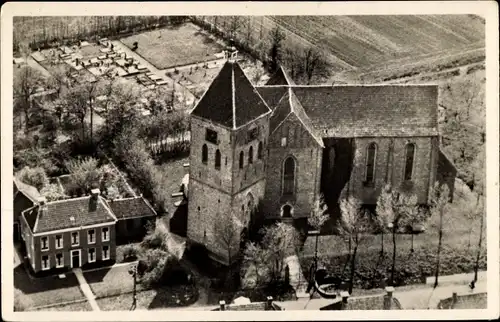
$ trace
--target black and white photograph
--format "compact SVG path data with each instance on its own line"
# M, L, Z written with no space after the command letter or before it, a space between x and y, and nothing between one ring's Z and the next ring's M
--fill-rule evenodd
M8 3L2 7L2 309L6 320L124 320L277 319L371 318L498 317L499 286L498 95L498 5L492 1L403 2L289 3L147 3ZM285 311L271 317L267 311Z

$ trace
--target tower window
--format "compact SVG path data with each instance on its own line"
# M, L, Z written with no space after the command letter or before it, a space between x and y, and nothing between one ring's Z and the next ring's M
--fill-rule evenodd
M414 162L415 150L415 144L411 143L410 143L406 145L406 158L405 162L404 179L405 181L409 181L412 180Z
M248 163L251 164L253 163L253 147L251 146L250 145L248 159Z
M221 166L221 154L219 149L217 149L215 155L215 169L220 170Z
M206 144L205 143L202 147L202 162L205 164L207 164L208 160L208 148Z
M376 156L377 146L375 143L372 143L368 146L367 151L366 165L365 182L368 183L373 183L374 179L375 169Z
M214 144L218 144L218 135L216 131L210 129L206 129L206 138L205 136L206 141L210 142Z
M250 142L257 139L259 134L259 129L257 126L256 128L250 129L247 133L247 142Z
M292 157L288 157L285 161L283 165L283 194L287 195L292 194L294 193L295 189L295 161Z
M239 168L242 169L244 164L244 152L242 151L240 152L239 161Z
M286 137L282 137L281 140L281 146L284 147L287 145L287 139Z
M263 146L262 142L259 142L258 147L258 151L257 155L258 159L262 159L263 150Z

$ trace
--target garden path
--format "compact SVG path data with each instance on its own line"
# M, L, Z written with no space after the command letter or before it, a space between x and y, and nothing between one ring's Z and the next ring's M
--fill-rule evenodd
M100 311L100 309L95 299L95 296L83 275L82 270L79 268L74 268L73 271L79 283L81 290L88 300L90 305L91 305L93 311Z

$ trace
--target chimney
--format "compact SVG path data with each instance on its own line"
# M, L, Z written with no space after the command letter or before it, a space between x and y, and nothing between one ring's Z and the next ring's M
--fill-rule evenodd
M391 310L392 304L392 300L394 289L394 287L390 286L389 286L385 288L386 292L386 293L384 296L384 300L383 307L384 305L384 310Z
M100 190L98 189L92 189L91 192L91 196L89 199L89 212L93 212L96 211L97 208L98 198L100 194Z
M272 296L268 296L266 302L265 308L266 312L268 310L272 310L272 306L273 298Z
M225 311L226 307L226 302L224 300L220 300L222 301L219 301L220 309L220 311Z

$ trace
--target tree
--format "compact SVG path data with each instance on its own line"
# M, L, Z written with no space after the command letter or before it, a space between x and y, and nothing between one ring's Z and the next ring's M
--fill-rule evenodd
M62 98L67 109L69 115L77 120L80 124L82 132L82 140L85 140L85 119L89 112L91 116L90 126L91 140L92 142L93 120L93 106L95 99L97 96L97 86L96 82L87 82L89 83L77 84L76 86L69 88Z
M229 21L228 28L229 38L233 39L236 35L242 26L241 21L241 16L231 16L229 17Z
M48 201L55 201L60 200L65 198L65 196L61 191L60 187L56 184L52 183L47 185L41 189L40 194L45 197Z
M281 29L278 25L270 31L271 48L270 53L270 59L271 57L270 66L270 71L273 72L277 70L278 66L282 60L282 44L286 37L285 33Z
M340 201L341 217L340 234L352 240L353 244L353 251L349 253L351 264L349 291L352 295L355 274L356 270L356 257L358 248L364 238L365 234L372 232L372 227L368 213L361 208L361 202L352 196Z
M30 123L30 113L33 107L32 95L36 93L37 89L45 83L45 79L39 71L29 66L23 66L15 73L13 86L14 96L14 113L19 112L23 113L24 115L25 126L28 127Z
M74 159L66 162L66 167L71 175L71 180L78 190L78 193L88 193L92 189L99 187L99 183L101 176L101 172L98 166L98 160L93 158L85 158L83 159Z
M318 242L320 231L323 226L327 221L329 217L328 210L328 208L325 202L322 193L315 201L309 217L308 218L308 224L316 230L315 251L314 257L315 269L317 266L317 256Z
M382 191L377 200L376 209L376 214L375 223L380 233L381 237L381 248L380 252L381 256L384 256L384 235L388 232L389 228L389 221L392 216L391 212L392 210L391 205L391 201L392 195L390 192L390 187L386 186Z
M397 246L396 235L401 229L407 227L409 219L418 207L417 202L418 201L416 196L408 193L393 190L390 185L386 185L382 190L379 196L377 206L377 216L381 216L385 218L378 219L383 222L387 222L392 235L393 250L392 259L392 267L391 271L390 284L394 285L395 270L396 264Z
M446 207L449 202L449 191L447 185L441 185L437 182L436 182L431 193L431 209L430 207L431 216L439 217L439 223L438 244L436 266L435 273L435 277L434 288L438 287L438 281L440 266L440 251L441 253L443 235Z
M238 242L242 224L233 214L225 212L226 213L221 214L220 220L214 222L213 233L214 231L214 238L226 249L228 258L229 265L232 265L233 256L238 250Z
M329 76L329 71L328 64L325 58L323 53L316 48L311 46L305 49L303 57L304 64L304 68L305 76L307 80L307 84L310 84L311 80L312 80L313 76Z
M32 168L28 166L26 166L19 171L16 176L20 181L29 185L33 186L39 190L40 190L47 185L49 181L44 169L41 167L36 167Z

